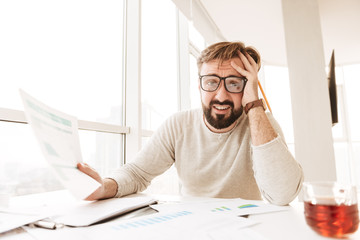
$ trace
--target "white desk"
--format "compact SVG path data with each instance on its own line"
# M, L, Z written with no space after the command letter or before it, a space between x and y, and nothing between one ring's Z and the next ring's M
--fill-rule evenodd
M307 226L303 213L303 203L295 201L290 204L291 208L287 211L268 213L248 216L251 219L260 222L260 223L250 227L250 228L264 236L266 239L271 240L320 240L330 239L318 235ZM65 192L55 192L47 195L42 194L30 197L20 197L13 200L12 205L40 206L44 205L44 201L48 205L73 201L73 198ZM20 228L6 233L0 234L0 240L35 240L29 234ZM201 198L192 198L176 196L168 196L156 195L153 197L161 201L168 201L172 202L197 199L201 200ZM144 208L120 217L125 219L140 215L151 214L155 211L149 208ZM352 240L360 240L360 230L348 238ZM114 239L118 239L118 236L114 236ZM52 230L43 230L47 232Z

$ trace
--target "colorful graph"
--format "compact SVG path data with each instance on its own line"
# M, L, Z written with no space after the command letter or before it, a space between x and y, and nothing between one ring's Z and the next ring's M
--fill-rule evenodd
M188 211L182 211L178 212L164 215L161 215L153 217L149 217L136 220L124 223L117 225L111 227L116 230L121 230L132 229L136 228L149 226L154 224L158 224L164 222L170 221L180 217L186 216L192 214L192 212Z
M250 204L245 204L237 207L240 209L249 208L256 207L260 207L258 205Z
M242 204L244 205L236 206L235 208L235 205L233 210L231 207L221 206L222 207L217 207L211 210L211 212L221 212L232 211L236 209L242 209L246 208L259 207L258 205L250 204Z
M220 212L227 211L231 211L231 209L227 207L223 206L216 208L211 210L211 212Z

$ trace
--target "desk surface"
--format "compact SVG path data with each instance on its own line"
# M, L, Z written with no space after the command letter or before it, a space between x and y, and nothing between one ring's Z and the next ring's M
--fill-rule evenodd
M250 227L248 227L263 236L268 240L293 240L302 239L300 240L308 239L312 240L331 239L320 236L313 231L307 226L303 213L303 203L295 201L290 204L290 210L285 211L253 215L249 215L249 219L259 222L260 223ZM37 196L27 197L18 197L12 202L12 206L43 206L45 201L49 204L54 204L74 201L74 199L66 193L61 191L52 193L49 195L45 196L41 194ZM0 239L3 240L34 240L34 238L23 229L19 228L9 232L0 234ZM200 198L193 198L177 196L151 195L155 198L161 201L170 202L179 202L191 200L203 200ZM143 208L120 217L123 219L127 219L138 216L141 216L154 213L155 211L149 208ZM360 230L348 238L353 240L360 239ZM114 239L118 239L118 237L114 235ZM47 232L52 230L43 230Z

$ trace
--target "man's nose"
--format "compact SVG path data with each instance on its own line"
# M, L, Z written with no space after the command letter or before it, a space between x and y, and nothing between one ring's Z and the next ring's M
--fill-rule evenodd
M217 90L216 91L216 99L220 101L221 102L228 99L229 94L230 93L226 90L224 81L221 81L219 86Z

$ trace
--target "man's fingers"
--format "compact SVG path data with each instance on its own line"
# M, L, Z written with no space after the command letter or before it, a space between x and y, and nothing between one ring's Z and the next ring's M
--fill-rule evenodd
M78 163L77 166L80 171L88 175L93 178L97 181L101 183L101 178L99 174L92 168L87 164L85 163Z
M242 75L246 77L247 73L247 72L246 70L242 68L237 64L233 61L230 62L230 63L232 67Z
M248 52L245 52L245 54L248 60L252 66L257 66L258 65Z
M86 196L85 200L90 200L90 201L104 198L104 184L102 179L99 173L94 169L87 164L85 163L77 163L77 168L82 172L94 179L102 185L91 194L87 197Z
M238 54L245 67L246 70L250 72L254 72L253 71L257 72L258 65L257 64L251 56L246 52L245 53L245 54L239 51L238 50Z

